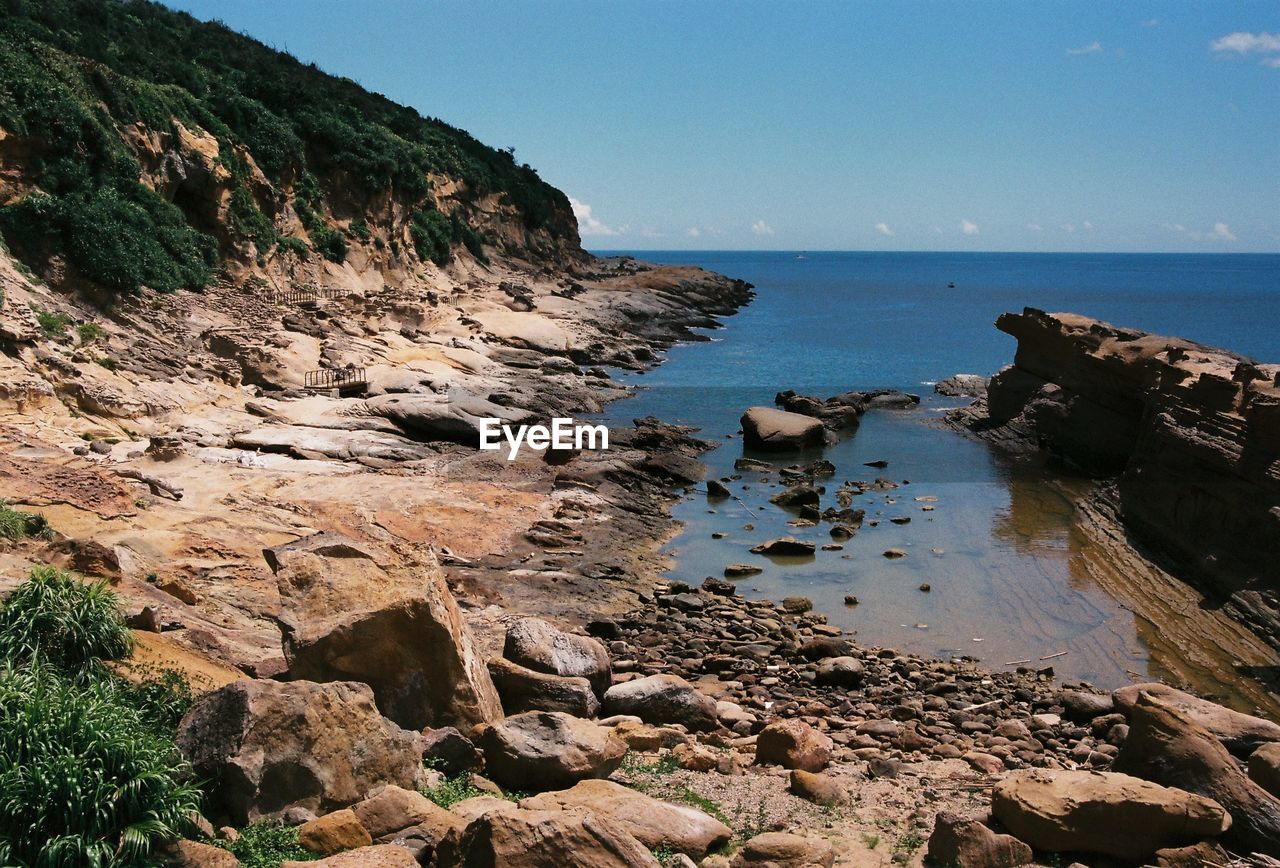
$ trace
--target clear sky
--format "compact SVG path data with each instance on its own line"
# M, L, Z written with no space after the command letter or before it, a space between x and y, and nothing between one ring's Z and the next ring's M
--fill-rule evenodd
M707 0L532 0L352 3L335 0L171 0L170 5L227 25L473 133L491 146L509 147L572 198L588 248L710 249L1280 251L1280 3L1179 0L1153 2L711 2Z

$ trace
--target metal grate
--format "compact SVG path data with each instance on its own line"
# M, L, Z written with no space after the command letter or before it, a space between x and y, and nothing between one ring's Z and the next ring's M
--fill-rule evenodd
M349 367L336 369L321 369L306 372L304 376L305 387L309 389L324 390L335 389L344 390L367 386L366 368L362 367Z

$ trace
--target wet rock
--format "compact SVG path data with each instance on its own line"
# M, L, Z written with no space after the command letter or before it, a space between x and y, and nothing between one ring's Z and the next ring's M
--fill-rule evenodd
M650 724L681 724L693 731L715 729L717 721L715 700L701 693L683 679L673 675L654 675L610 687L604 696L603 705L604 713L610 715L622 714L633 715Z
M1011 833L1037 850L1085 852L1138 861L1149 857L1158 849L1188 844L1220 834L1230 826L1232 819L1218 802L1181 790L1118 773L1037 769L1013 772L996 784L992 796L992 815Z
M725 486L717 480L711 479L706 481L707 491L707 495L709 499L725 499L732 496L732 492Z
M802 614L811 611L813 607L811 600L806 597L794 596L784 598L781 605L783 610L792 614Z
M611 667L608 653L600 642L594 639L564 632L537 618L522 618L508 629L504 645L503 655L506 659L532 670L558 676L587 678L598 697L610 687Z
M372 837L351 809L341 809L305 823L298 828L298 836L299 844L310 852L324 856L373 844Z
M770 540L755 546L750 550L754 553L775 556L812 556L817 548L813 542L800 540L793 537L783 537Z
M430 552L411 550L395 553L334 534L322 533L263 551L280 589L284 648L291 678L321 681L352 680L370 684L382 713L409 729L446 725L468 726L501 718L501 705L484 664L476 652L441 569Z
M540 811L515 809L488 811L473 819L460 834L449 836L441 847L438 859L440 865L475 866L488 865L509 868L547 868L551 866L580 866L584 868L660 868L660 864L647 848L618 824L584 811Z
M755 565L741 564L730 564L725 567L723 572L725 577L735 578L756 575L762 573L763 569Z
M335 681L325 684L244 679L199 697L180 722L175 740L200 778L210 781L213 806L238 825L283 815L291 807L323 813L351 805L379 784L394 784L408 788L416 786L421 767L421 748L418 734L402 730L379 714L367 685Z
M531 810L583 810L616 824L651 850L663 848L699 857L726 844L733 836L733 831L726 825L694 807L664 802L627 787L605 780L584 781L565 791L546 793L520 801L520 808Z
M770 498L770 502L781 507L797 509L804 506L817 506L820 502L820 494L817 489L809 485L798 485L777 494Z
M933 832L928 840L927 863L942 866L963 866L967 868L1008 868L1029 864L1033 861L1033 850L1025 843L1010 835L996 833L977 820L966 818L951 812L942 812L937 815Z
M850 642L844 638L825 636L819 636L800 645L798 651L801 657L807 660L821 660L829 658L847 657L851 650Z
M934 386L934 391L938 394L950 397L981 397L985 395L988 387L988 378L975 374L956 374L938 382Z
M599 712L600 704L588 679L579 677L565 677L537 672L501 658L489 660L488 670L500 697L504 711L508 716L528 711L558 711L582 718L593 718Z
M585 778L606 777L618 768L627 749L626 745L608 728L558 712L527 712L486 727L480 737L479 744L484 753L487 774L507 789L538 791L570 786Z
M758 734L756 745L756 763L775 764L787 769L799 769L810 772L821 772L830 762L833 743L831 738L798 719L776 721L769 724Z
M822 421L811 417L766 407L751 407L741 418L744 446L754 449L785 451L824 446L826 434Z
M1063 690L1059 696L1059 701L1065 710L1064 714L1070 720L1078 722L1088 722L1098 717L1112 713L1115 707L1111 696L1106 694L1098 694L1073 690Z

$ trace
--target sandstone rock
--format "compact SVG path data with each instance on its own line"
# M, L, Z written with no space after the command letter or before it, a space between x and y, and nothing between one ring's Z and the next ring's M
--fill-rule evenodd
M818 684L846 688L855 688L862 684L865 677L864 668L860 661L848 656L838 656L821 661L817 667L816 678Z
M833 743L829 737L800 720L789 719L772 722L757 735L756 750L756 762L776 764L788 769L799 769L810 772L820 772L830 762Z
M748 409L741 419L744 445L749 448L780 451L824 446L826 434L824 426L819 419L766 407L753 407Z
M834 847L826 840L781 832L766 832L747 840L731 861L732 868L747 868L751 866L768 866L772 868L831 868L835 858Z
M1157 868L1205 868L1209 866L1230 864L1231 858L1221 845L1212 841L1204 841L1197 844L1179 848L1168 848L1156 851L1155 862Z
M1247 767L1249 778L1273 796L1280 796L1280 743L1269 743L1261 746L1249 757Z
M191 840L182 839L166 846L162 854L162 864L176 868L237 868L241 863L232 853L219 847Z
M505 811L513 811L518 809L514 802L495 796L486 794L470 798L453 804L450 808L450 812L464 821L464 826L472 820L484 814L494 810Z
M487 772L500 784L510 789L539 791L571 786L584 778L608 777L619 765L628 747L608 728L558 712L527 712L486 727L479 742L485 756Z
M1230 814L1233 822L1222 839L1230 848L1280 853L1280 802L1246 776L1221 742L1184 712L1148 693L1141 694L1130 712L1130 732L1113 766L1119 771L1140 776L1168 787L1178 787L1215 801Z
M286 861L281 863L281 868L417 868L418 863L409 851L397 845L379 844L341 853L314 861Z
M572 865L578 868L659 868L660 864L647 848L617 824L585 811L537 811L518 809L494 810L482 814L470 822L463 832L447 837L437 858L440 865L473 866L492 866L496 868L555 868Z
M986 394L988 383L987 378L976 374L962 374L954 375L938 382L934 386L934 391L939 394L951 397L980 397Z
M1231 818L1216 801L1187 792L1118 773L1037 769L1012 772L995 786L992 796L992 816L1018 838L1038 850L1084 852L1135 860L1147 859L1158 849L1187 844L1223 833L1231 824Z
M446 775L452 776L479 769L483 766L482 759L474 744L454 727L429 728L422 731L422 747L424 760L431 761Z
M503 653L506 659L537 672L566 677L579 677L588 679L597 696L601 696L609 688L611 679L611 666L608 653L600 642L592 638L564 632L537 618L522 618L507 630Z
M436 845L449 830L462 825L457 817L418 792L391 785L383 788L369 797L353 805L350 810L374 840L382 839L412 827L419 827L433 831Z
M1280 741L1280 725L1265 719L1241 713L1160 683L1144 683L1123 687L1113 692L1115 708L1128 716L1144 691L1166 705L1172 706L1219 739L1236 756L1245 758L1263 744Z
M927 862L941 866L962 866L966 868L1008 868L1029 864L1033 861L1033 850L1025 843L1010 835L996 833L977 820L969 819L950 812L937 814L934 829L928 841Z
M469 726L501 718L501 704L485 667L476 652L442 572L430 552L414 550L393 553L334 534L322 533L263 552L276 575L282 599L280 617L291 678L321 681L355 680L370 684L382 713L408 729L445 725Z
M373 844L372 837L354 812L349 809L341 809L305 823L298 827L298 837L300 845L311 852L324 856Z
M729 577L736 578L757 575L763 572L762 568L758 566L745 564L730 564L725 567L723 573L725 577Z
M1086 722L1100 716L1113 712L1114 705L1112 697L1106 694L1096 694L1083 691L1065 690L1059 694L1059 700L1065 710L1065 716L1070 720Z
M843 804L848 801L848 793L844 786L828 775L808 772L801 769L795 769L790 772L789 785L790 792L813 803L825 806L833 806Z
M587 780L579 783L569 790L546 793L520 801L520 808L539 811L574 809L589 811L604 819L615 823L651 850L663 847L698 857L727 843L733 836L733 831L720 821L693 807L660 801L630 788L605 780Z
M557 676L534 671L501 658L489 660L488 670L501 699L504 711L509 715L530 711L558 711L582 718L594 718L599 711L600 703L586 678Z
M379 715L368 686L342 682L284 682L245 679L198 697L179 724L176 741L199 777L210 780L214 806L238 824L282 816L287 809L297 807L323 813L348 806L381 783L414 788L421 769L421 751L418 734L403 730Z
M676 745L672 750L672 757L681 768L692 771L701 772L708 772L717 768L719 759L717 752L706 746L693 742Z
M680 723L692 731L716 729L717 724L716 705L714 700L698 691L686 681L674 675L654 675L613 686L605 694L603 704L604 713L609 715L624 714L637 716L647 723L658 724Z
M515 407L506 407L454 389L448 396L428 393L394 394L371 397L362 403L372 415L388 419L412 438L424 441L449 441L475 447L479 445L482 420L496 418L505 424L517 426L531 421L534 416L532 412Z
M849 641L843 638L830 636L818 636L802 644L798 649L799 654L807 660L813 661L836 658L848 659L851 648Z

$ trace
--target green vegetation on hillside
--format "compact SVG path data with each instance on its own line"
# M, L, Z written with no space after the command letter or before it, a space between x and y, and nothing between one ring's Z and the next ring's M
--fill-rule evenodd
M526 227L558 232L570 224L568 200L507 151L486 147L466 133L258 43L217 23L207 23L144 0L0 0L0 129L33 145L22 167L35 191L0 210L0 231L27 258L63 251L83 275L115 291L130 292L143 285L162 291L207 284L223 256L243 252L251 241L261 255L280 240L272 220L287 204L282 197L251 187L251 168L241 155L246 150L278 192L294 185L309 214L298 213L317 251L335 261L346 255L346 239L321 219L339 201L346 212L387 192L420 210L429 210L430 173L458 179L478 195L495 193L519 210ZM215 231L181 184L171 203L140 182L141 167L123 136L140 124L152 132L176 133L175 122L213 134L219 144L218 162L235 186L227 209L232 239L215 240L208 232ZM439 215L448 225L448 240L481 251L474 226ZM448 259L435 235L427 246L436 262Z

